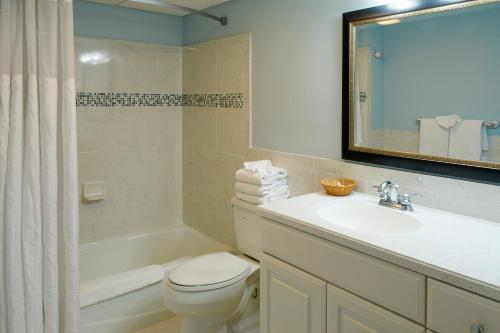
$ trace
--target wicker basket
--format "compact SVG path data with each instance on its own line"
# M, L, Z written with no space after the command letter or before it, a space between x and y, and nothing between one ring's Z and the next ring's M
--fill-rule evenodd
M321 180L321 184L324 188L327 194L335 196L344 196L348 195L352 193L356 186L356 182L353 180L345 178L335 178L331 179L325 179Z

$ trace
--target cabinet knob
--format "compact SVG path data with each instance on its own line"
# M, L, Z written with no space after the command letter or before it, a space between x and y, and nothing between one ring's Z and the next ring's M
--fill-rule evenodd
M470 330L471 333L484 333L486 332L484 326L481 324L472 324Z

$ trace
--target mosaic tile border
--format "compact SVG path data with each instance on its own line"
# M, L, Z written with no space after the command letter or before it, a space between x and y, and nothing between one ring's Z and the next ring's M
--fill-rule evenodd
M122 107L145 106L182 106L182 95L178 94L160 94L138 93L96 93L78 92L76 95L76 106L97 107Z
M183 106L217 107L224 108L243 108L243 94L239 93L228 93L226 94L182 94L182 100Z
M244 103L243 98L243 94L239 93L215 94L171 94L149 93L98 93L78 92L76 95L76 106L85 107L146 107L169 106L173 107L178 106L212 107L223 108L243 108Z

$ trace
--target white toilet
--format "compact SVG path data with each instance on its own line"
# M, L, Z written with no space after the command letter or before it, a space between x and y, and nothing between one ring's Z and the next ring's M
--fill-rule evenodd
M164 298L167 308L182 318L181 333L259 333L259 265L258 261L261 249L260 219L253 206L234 199L232 203L237 245L244 255L234 255L227 252L214 253L193 258L174 268L166 278Z

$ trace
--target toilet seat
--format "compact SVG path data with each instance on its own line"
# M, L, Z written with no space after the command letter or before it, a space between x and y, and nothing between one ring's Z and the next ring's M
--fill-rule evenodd
M180 291L208 291L223 288L236 283L248 276L251 270L250 264L244 260L227 252L219 252L198 257L191 259L175 268L169 275L167 284L170 288Z

